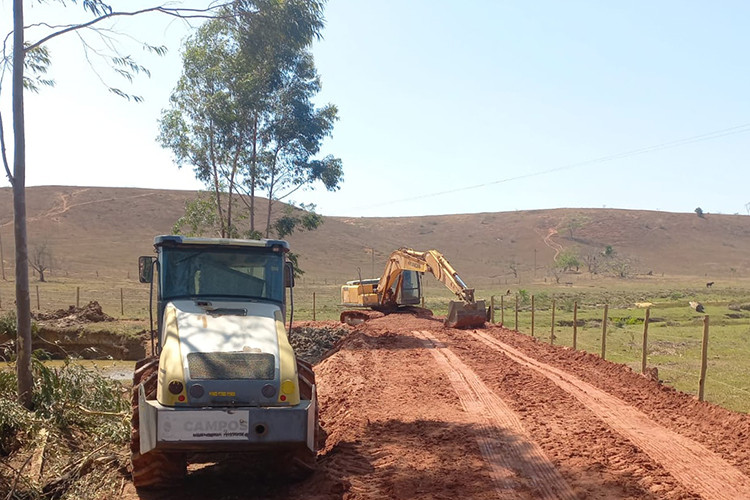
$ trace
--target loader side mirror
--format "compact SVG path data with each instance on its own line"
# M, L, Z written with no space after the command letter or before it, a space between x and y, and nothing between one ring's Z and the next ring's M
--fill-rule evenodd
M284 283L286 288L290 288L294 287L294 268L292 262L286 261L284 267Z
M139 282L144 283L151 283L153 280L153 267L154 261L153 257L149 256L140 256L138 261L139 267Z

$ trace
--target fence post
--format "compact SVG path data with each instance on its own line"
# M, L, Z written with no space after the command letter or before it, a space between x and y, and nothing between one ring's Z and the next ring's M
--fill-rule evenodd
M124 295L123 288L120 288L120 293L121 311L121 316L124 316Z
M76 308L79 308L80 304L79 302L80 298L80 288L78 285L76 288Z
M577 301L574 302L573 321L573 350L577 350L577 316L578 306Z
M704 397L705 383L707 367L707 356L709 332L709 315L704 315L704 323L701 358L701 369L699 383L699 392L698 397L699 401L703 401Z
M494 294L490 299L490 321L493 325L495 322L495 315L494 308L495 310L494 301Z
M316 319L316 294L314 291L313 293L312 300L313 298L312 317L313 321L317 320Z
M554 342L555 334L554 336L555 324L555 315L556 303L555 299L553 299L552 304L552 310L551 325L550 344L551 346Z
M650 315L650 308L646 308L645 316L644 321L644 325L642 345L642 369L641 373L644 374L646 373L647 363L647 355L648 351L647 347L648 343L648 326Z
M36 292L37 306L37 310L40 310L40 296L39 287L40 286L36 285Z
M606 359L606 334L607 330L608 308L608 304L605 304L602 331L601 356L602 359Z
M531 336L535 338L535 297L533 294L531 297Z
M501 325L504 326L504 296L505 295L501 296Z
M514 329L517 333L518 331L518 296L516 293L515 298L515 318Z

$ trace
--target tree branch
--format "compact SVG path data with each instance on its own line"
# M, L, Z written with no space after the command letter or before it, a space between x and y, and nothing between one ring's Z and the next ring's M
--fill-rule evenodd
M10 171L9 164L7 159L5 143L4 136L3 122L2 117L2 113L0 113L0 154L2 155L3 165L5 169L7 177L12 185L14 184L14 178Z
M74 31L86 28L105 20L116 17L130 17L146 13L157 12L183 19L207 19L219 17L209 14L215 11L234 4L234 0L203 9L174 8L170 8L163 6L158 6L130 12L114 12L100 16L88 22L80 24L67 26L60 30L50 34L36 42L27 46L25 52L32 50L42 45L48 41L61 35ZM45 23L41 23L33 26L40 26Z

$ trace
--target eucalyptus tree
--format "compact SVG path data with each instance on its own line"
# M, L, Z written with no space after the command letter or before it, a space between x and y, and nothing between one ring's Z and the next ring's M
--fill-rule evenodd
M321 88L308 47L323 28L322 3L307 0L255 1L257 15L250 17L228 16L208 22L186 41L183 50L183 72L170 98L170 107L161 114L159 140L163 147L171 149L178 167L192 166L196 176L213 192L221 236L240 235L233 209L238 202L246 205L249 226L243 235L260 236L255 219L257 194L265 192L271 200L281 186L290 188L286 195L301 187L321 181L327 189L336 189L342 177L341 161L331 157L315 159L324 137L330 135L336 116L336 106L328 105L316 110L310 100ZM266 228L267 235L272 225L269 212Z
M337 190L343 176L341 160L330 155L320 159L313 158L320 150L323 139L331 134L337 115L337 109L332 103L316 109L311 99L320 91L320 79L315 69L312 54L302 50L283 74L283 83L277 91L272 94L268 115L267 125L262 133L266 147L260 162L265 179L264 187L268 197L266 237L270 236L273 202L277 199L284 199L299 189L319 181L329 190Z
M31 408L33 381L31 370L31 313L29 291L29 261L26 222L25 182L26 176L24 90L38 91L41 86L53 85L54 81L45 76L51 59L47 44L55 38L72 33L91 32L101 35L106 39L105 44L110 51L103 55L106 64L118 74L130 80L138 73L148 73L147 69L128 56L119 55L115 47L117 43L112 33L99 28L106 21L122 17L128 17L149 13L158 13L179 18L213 18L220 10L224 16L228 6L232 6L234 15L250 15L254 13L252 3L244 0L230 1L223 3L207 2L207 8L182 8L171 5L157 5L137 10L116 10L114 2L99 0L71 0L67 3L82 6L85 17L79 22L65 25L55 25L53 21L37 24L32 27L44 32L34 40L26 41L25 36L26 30L32 28L24 24L24 0L13 0L13 32L4 38L2 66L0 76L0 95L3 89L2 84L6 69L11 68L12 73L11 90L13 133L13 171L8 161L2 115L0 115L0 152L7 177L11 183L13 195L15 252L15 286L17 321L17 350L18 400L24 407ZM108 89L118 96L138 101L140 97L131 95L112 85L107 85ZM163 55L166 48L143 44L144 48ZM7 41L12 38L12 54L6 53ZM65 0L49 0L49 3L67 4Z

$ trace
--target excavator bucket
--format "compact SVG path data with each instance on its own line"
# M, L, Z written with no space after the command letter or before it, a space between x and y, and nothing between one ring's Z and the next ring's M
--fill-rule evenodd
M474 303L466 303L458 301L451 301L450 304L448 315L445 321L445 325L452 328L477 328L482 327L487 320L487 309L484 301L478 301Z

